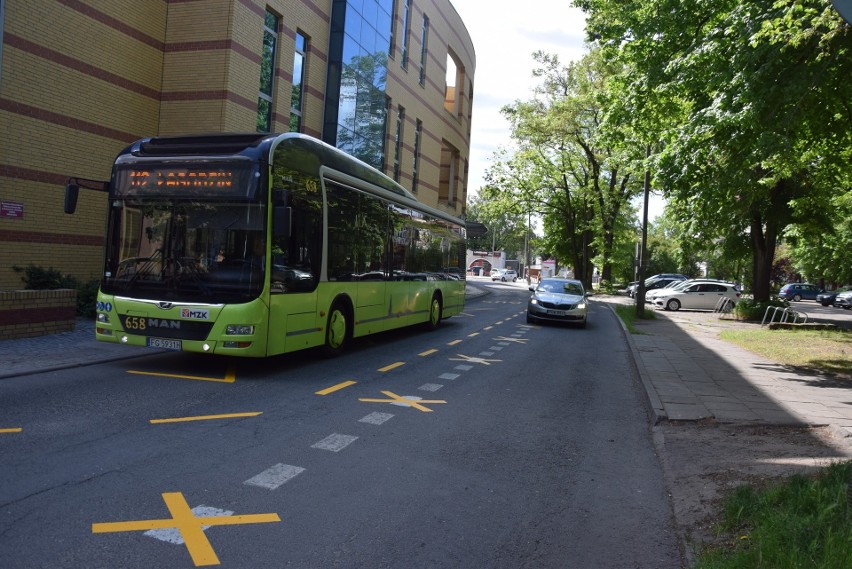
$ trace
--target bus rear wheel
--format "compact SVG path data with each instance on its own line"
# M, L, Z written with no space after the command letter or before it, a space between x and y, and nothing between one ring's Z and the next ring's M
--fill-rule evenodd
M323 352L326 357L334 357L340 355L348 345L351 337L350 314L344 302L337 301L332 306L328 315L325 338L325 343L323 347Z
M440 323L442 315L442 305L441 300L438 294L434 294L430 303L429 316L426 324L426 328L431 331L437 329Z

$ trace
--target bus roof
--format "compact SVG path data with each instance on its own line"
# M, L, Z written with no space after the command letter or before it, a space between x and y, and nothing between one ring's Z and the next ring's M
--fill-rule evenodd
M269 162L272 153L279 144L286 144L301 148L318 157L320 164L383 189L402 198L400 203L406 203L452 222L464 225L463 221L448 213L426 205L419 201L414 194L375 168L335 147L315 138L298 133L273 134L269 133L211 133L174 136L149 137L135 142L121 152L118 158L128 155L140 158L221 157L239 155L256 161Z

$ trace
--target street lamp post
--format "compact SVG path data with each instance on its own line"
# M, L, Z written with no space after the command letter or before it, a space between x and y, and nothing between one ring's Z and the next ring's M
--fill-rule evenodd
M647 266L647 237L649 197L650 191L650 171L647 162L650 156L651 149L650 145L646 145L646 165L643 190L644 196L641 245L640 257L638 271L638 281L636 291L636 317L640 318L644 315L645 299L645 293L646 293L644 281L645 277L645 269Z

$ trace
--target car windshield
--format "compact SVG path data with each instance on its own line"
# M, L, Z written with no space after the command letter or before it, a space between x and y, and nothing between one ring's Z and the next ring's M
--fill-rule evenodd
M537 290L547 292L563 294L579 295L583 295L583 286L578 282L552 281L545 280L540 283Z

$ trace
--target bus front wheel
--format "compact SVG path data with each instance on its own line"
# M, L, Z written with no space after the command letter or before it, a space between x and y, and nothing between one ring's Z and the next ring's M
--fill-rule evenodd
M426 324L426 328L431 331L437 329L440 323L442 315L442 305L441 300L438 294L434 294L430 303L429 315Z
M325 342L323 352L326 357L334 357L342 353L348 345L351 336L350 325L350 313L344 303L338 301L333 304L329 312L326 329Z

